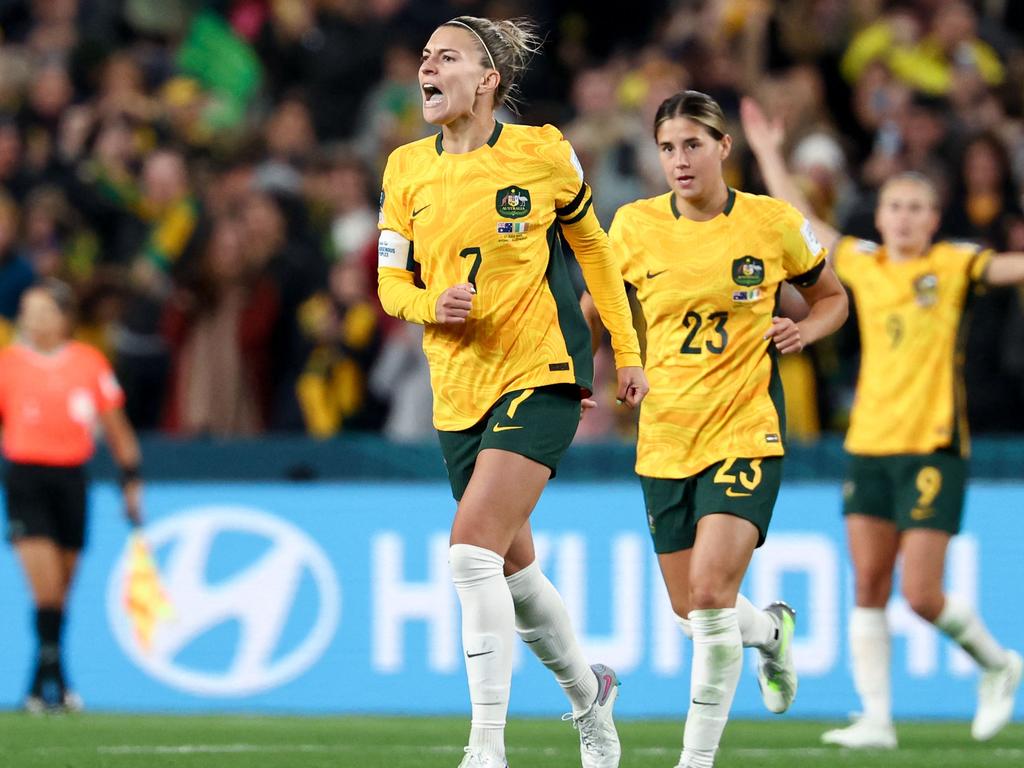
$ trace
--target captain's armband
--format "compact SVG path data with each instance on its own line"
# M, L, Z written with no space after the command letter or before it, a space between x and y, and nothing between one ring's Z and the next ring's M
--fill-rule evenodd
M378 268L383 267L409 270L409 258L411 246L411 242L400 234L392 230L381 230L378 242Z

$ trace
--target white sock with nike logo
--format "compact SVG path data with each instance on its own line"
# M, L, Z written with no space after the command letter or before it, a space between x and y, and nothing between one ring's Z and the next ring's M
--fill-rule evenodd
M594 702L598 692L598 682L578 643L562 599L555 588L543 573L536 560L529 566L506 578L515 606L515 621L516 629L524 643L554 675L570 700L574 714L580 714Z
M462 637L472 708L472 720L469 746L478 747L501 758L505 757L504 736L511 680L515 611L511 595L503 574L504 558L492 551L468 544L454 544L449 549L449 563L453 580L462 608Z
M711 768L731 707L742 668L743 650L736 608L692 610L689 615L694 644L690 690L691 700L685 723L683 762L694 768Z

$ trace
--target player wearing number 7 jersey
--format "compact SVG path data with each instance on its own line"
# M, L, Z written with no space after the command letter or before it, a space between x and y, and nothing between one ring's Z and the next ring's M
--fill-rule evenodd
M646 369L652 388L641 409L636 470L641 477L650 531L674 612L694 644L689 706L679 767L711 767L741 673L743 645L760 649L759 681L767 708L785 712L796 693L796 679L789 647L795 618L791 608L778 602L761 612L737 592L754 550L764 542L781 478L785 422L776 355L797 351L837 329L847 317L847 298L804 217L785 202L735 191L724 182L721 167L732 146L719 105L703 93L685 90L661 103L653 131L670 192L619 208L609 234L625 280L634 287L647 326ZM784 280L794 284L812 306L808 317L799 323L773 316Z
M897 747L891 716L889 630L885 614L897 553L902 555L902 591L912 609L965 649L983 669L972 735L979 740L991 739L1010 719L1022 671L1021 656L998 645L971 606L943 592L944 561L950 538L959 531L965 490L968 445L963 386L959 370L968 304L975 284L1005 285L1024 282L1024 254L996 254L968 243L931 242L940 225L938 194L929 179L917 174L901 174L887 181L881 188L874 221L883 238L881 244L844 237L826 223L811 217L818 236L836 245L832 259L842 280L849 286L857 304L862 348L860 370L846 448L853 458L844 491L844 514L856 581L855 604L848 628L855 686L863 704L863 716L848 727L827 731L822 738L826 743L855 748ZM755 102L745 99L741 112L746 133L770 192L810 212L807 201L790 180L779 148L783 138L781 124L769 121Z
M462 608L462 634L472 707L472 724L462 768L505 768L504 734L515 632L555 675L570 700L584 768L616 768L621 751L610 713L617 693L615 673L601 665L589 666L579 648L560 597L537 566L529 520L534 505L574 435L594 376L588 332L559 247L563 234L573 248L599 312L612 333L621 400L636 407L648 391L625 294L606 236L593 213L591 194L572 149L556 128L503 125L493 118L539 43L527 22L460 17L438 27L424 48L419 72L425 120L442 128L436 137L399 147L390 157L384 174L379 240L379 294L384 309L394 316L425 324L424 341L434 396L434 418L457 506L451 534L450 567ZM423 283L414 282L417 264Z

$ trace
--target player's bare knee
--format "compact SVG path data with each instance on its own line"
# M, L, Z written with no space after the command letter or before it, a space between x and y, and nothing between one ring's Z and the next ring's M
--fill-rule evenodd
M728 585L711 582L706 583L691 583L688 610L700 610L731 607L735 604L735 593Z
M933 589L929 587L922 587L912 584L905 584L902 591L905 600L913 612L927 621L934 622L942 611L944 604L944 598L941 589Z
M680 596L670 596L670 603L675 616L686 619L692 607L688 601L684 596L678 595Z
M892 590L892 574L881 572L858 572L856 576L855 597L857 605L861 607L877 608L886 606Z

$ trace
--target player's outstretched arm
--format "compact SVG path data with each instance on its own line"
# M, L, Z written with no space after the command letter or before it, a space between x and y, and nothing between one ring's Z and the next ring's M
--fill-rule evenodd
M756 101L748 96L741 100L741 121L747 141L756 159L766 186L771 196L788 202L804 214L810 222L815 235L821 243L831 247L842 236L836 229L816 216L808 200L793 181L784 160L781 149L784 138L784 129L779 119L770 120Z
M983 281L989 286L1006 286L1024 283L1024 253L1002 253L993 256L984 273Z

